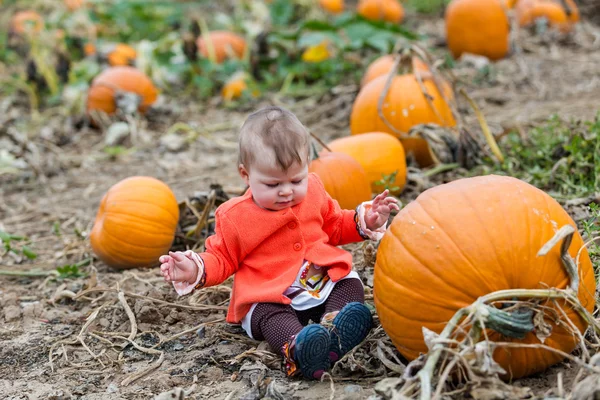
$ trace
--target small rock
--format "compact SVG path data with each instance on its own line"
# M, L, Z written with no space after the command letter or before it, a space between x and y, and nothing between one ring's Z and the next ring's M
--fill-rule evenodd
M54 139L54 131L51 127L47 126L45 126L40 129L40 132L39 136L43 139L49 141L53 141Z
M124 122L116 122L111 124L107 130L104 141L106 146L115 146L123 143L126 138L130 135L130 128L128 124Z
M344 392L347 394L352 394L356 393L358 394L362 393L363 389L361 386L357 385L346 385L344 388Z
M180 343L175 343L172 347L173 350L175 351L179 351L184 349L184 345Z
M200 338L205 338L205 331L206 331L204 326L202 326L196 331L196 335Z
M100 318L98 321L99 325L103 328L105 329L109 328L111 323L110 322L107 318Z
M15 305L11 305L4 308L4 317L6 322L11 322L20 319L21 315L21 310L19 306Z
M468 53L464 53L460 58L460 62L465 64L465 65L474 67L475 69L479 70L486 67L490 64L490 60L487 57Z
M189 144L183 136L174 133L165 135L160 138L160 144L165 147L168 151L175 152L179 152L187 148Z
M107 393L115 393L119 392L119 386L115 383L113 382L109 384L106 390Z
M154 307L145 306L141 308L141 309L137 314L138 321L142 322L143 323L156 323L156 322L161 320L161 315L159 311Z
M182 319L181 318L177 310L173 309L172 309L168 316L163 320L169 324L173 324L180 321Z
M5 293L3 297L0 297L0 306L7 307L5 306L14 305L18 305L18 302L19 303L17 294L13 292L9 293Z

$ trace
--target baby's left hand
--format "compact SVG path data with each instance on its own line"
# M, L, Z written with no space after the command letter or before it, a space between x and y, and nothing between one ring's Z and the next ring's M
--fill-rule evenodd
M392 197L387 197L389 190L386 189L384 192L376 196L372 203L371 208L367 212L365 216L365 222L368 229L375 230L384 225L388 219L392 210L399 211L398 201Z

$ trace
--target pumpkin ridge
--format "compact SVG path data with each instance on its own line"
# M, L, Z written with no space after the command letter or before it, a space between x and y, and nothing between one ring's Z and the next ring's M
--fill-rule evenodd
M134 232L138 236L142 236L147 234L147 228L156 228L160 229L164 231L169 231L174 228L165 227L160 225L146 223L151 221L136 219L138 220L126 219L125 218L119 223L108 224L109 227L114 227L117 232L122 224L130 224L132 228L128 230L133 234ZM160 240L172 237L170 234L160 233L153 233L157 240ZM107 226L103 226L103 230L107 230Z
M145 249L157 249L158 246L144 246L139 244L135 244L130 242L127 242L119 238L105 229L103 229L103 232L107 235L112 237L115 241L127 244L130 247ZM119 257L123 257L123 254L120 254ZM169 247L170 249L170 244Z
M460 295L455 298L459 300L461 296L466 294L464 290L456 287L447 282L439 276L437 275L429 268L428 263L425 263L419 259L411 249L404 243L400 239L395 236L392 237L399 241L401 245L411 257L418 261L421 265L425 266L424 270L438 281L442 283L447 287L452 289ZM468 296L470 299L463 300L466 304L470 304L469 301L472 296Z
M493 238L488 231L487 226L488 225L481 217L478 212L472 213L477 219L481 225L486 235L486 243L494 243ZM473 202L466 194L464 191L459 191L461 196L472 210L477 210L476 206ZM492 245L494 253L494 258L498 267L497 271L501 271L504 269L500 263L501 258L498 253L496 246Z
M435 303L431 301L432 297L426 297L417 293L406 286L393 281L393 279L386 275L383 279L388 281L393 284L398 288L406 293L401 294L404 296L412 296L416 300L420 299L426 301L431 304L438 308L445 309L456 313L456 307L449 305L445 303ZM387 303L378 295L380 302L384 304L389 310L394 312L398 316L403 319L410 320L415 320L412 318L410 318L396 311L394 306ZM447 321L440 321L439 319L431 320L423 319L419 319L420 322L431 322L441 324L442 329L446 325Z
M141 199L120 199L116 200L110 200L110 199L107 201L117 201L120 203L140 203L153 205L157 207L161 210L166 212L167 213L174 219L179 220L178 216L174 215L166 208L162 207L151 201L145 201ZM149 188L144 188L145 191Z
M464 250L458 245L453 237L443 229L440 227L442 226L437 219L433 217L429 211L425 209L419 204L421 206L421 210L440 228L438 230L444 233L448 239L454 246L457 251L462 257L465 261L466 260L471 269L469 272L475 272L479 279L481 283L485 284L485 290L490 293L496 290L491 288L488 285L488 280L483 277L479 269L474 264L467 256L464 252ZM477 294L472 296L473 298L477 298L481 295ZM462 290L467 290L466 288Z
M130 213L115 210L113 211L108 211L104 213L104 215L123 216L129 221L133 223L137 223L141 222L144 225L152 225L156 227L167 229L171 229L174 228L170 225L164 225L160 222L149 219L146 217L142 217L130 214Z

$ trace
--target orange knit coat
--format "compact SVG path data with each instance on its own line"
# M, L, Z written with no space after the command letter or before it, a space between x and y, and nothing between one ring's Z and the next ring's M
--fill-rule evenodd
M216 223L215 234L206 239L205 252L199 254L204 262L206 280L204 286L219 285L234 273L235 275L227 318L227 322L239 323L249 310L253 303L265 302L290 304L291 300L282 294L293 283L304 260L328 267L328 275L335 282L347 275L353 266L351 254L336 246L363 240L358 230L355 210L343 210L326 192L322 183L316 174L310 173L307 194L301 204L279 211L270 211L261 208L254 203L250 189L242 196L230 200L218 207L215 215Z

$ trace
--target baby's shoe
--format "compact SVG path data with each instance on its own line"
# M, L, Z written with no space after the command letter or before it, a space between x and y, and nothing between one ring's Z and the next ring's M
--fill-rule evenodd
M297 334L295 338L284 346L284 350L286 365L286 369L288 376L295 375L298 369L305 378L314 379L320 379L323 374L329 367L330 363L329 356L331 344L331 340L329 332L326 328L318 324L312 324L305 327Z
M373 320L370 310L363 304L358 302L352 302L343 307L337 314L333 320L330 331L331 337L331 345L329 355L329 359L332 364L345 355L349 351L364 340L372 328Z

